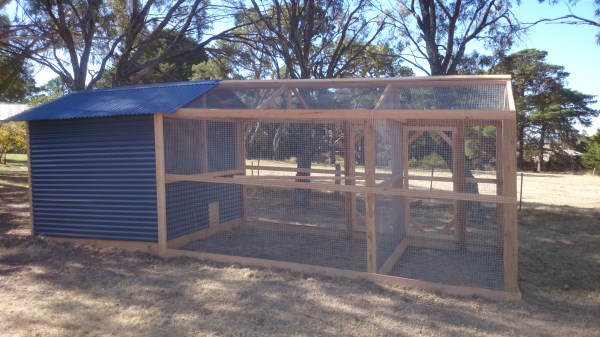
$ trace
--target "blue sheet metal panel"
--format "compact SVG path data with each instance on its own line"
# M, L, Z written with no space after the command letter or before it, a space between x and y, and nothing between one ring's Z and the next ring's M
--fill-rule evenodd
M184 82L134 86L78 92L72 93L14 116L9 119L26 121L102 117L136 115L162 113L170 114L202 95L217 85L219 81L192 81Z
M155 175L155 155L153 117L148 115L89 119L34 121L29 122L31 157L34 226L36 235L64 237L157 242L156 180Z

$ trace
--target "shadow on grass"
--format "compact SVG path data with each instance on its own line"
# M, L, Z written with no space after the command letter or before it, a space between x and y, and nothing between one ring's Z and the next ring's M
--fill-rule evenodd
M292 335L327 336L353 335L372 336L412 336L420 331L426 335L441 333L445 336L479 336L481 331L498 334L511 329L514 322L480 314L471 308L481 303L497 308L495 303L473 299L456 299L437 294L405 291L365 281L354 281L294 273L283 270L269 270L211 263L183 258L164 260L145 255L121 253L113 250L96 250L35 240L27 249L21 249L0 258L0 265L21 266L35 266L36 272L31 275L35 284L45 285L63 297L48 296L44 298L45 308L37 308L36 312L49 311L60 321L46 320L34 317L26 323L61 327L75 335L104 333L113 334L125 331L130 335L156 336L173 335L224 335L239 336Z
M25 225L28 221L28 217L23 215L23 213L29 212L28 190L27 186L28 182L27 174L22 172L0 172L0 234L5 233L10 230Z
M600 210L587 209L565 206L551 206L533 203L526 203L518 215L519 225L519 277L525 301L552 310L570 312L583 315L592 313L600 318L600 247Z

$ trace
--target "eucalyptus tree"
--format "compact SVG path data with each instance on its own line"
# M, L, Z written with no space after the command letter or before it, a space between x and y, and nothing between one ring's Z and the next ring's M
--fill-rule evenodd
M512 12L512 0L390 0L387 4L380 7L381 11L390 15L391 21L398 33L397 37L405 44L405 51L399 56L414 67L429 75L451 75L457 73L466 57L471 57L474 49L482 47L489 51L508 50L519 31L519 24Z
M16 0L18 12L12 25L24 28L14 32L13 40L19 41L15 52L30 50L36 50L28 54L28 58L39 65L52 70L73 90L87 90L93 88L109 67L114 69L111 85L120 85L135 82L150 69L156 69L158 65L189 54L199 52L211 42L229 34L233 28L228 28L216 34L206 35L207 30L212 21L226 14L219 9L211 6L208 0L116 0L112 1L92 0ZM157 44L161 44L160 49L156 48ZM191 40L195 43L186 43Z

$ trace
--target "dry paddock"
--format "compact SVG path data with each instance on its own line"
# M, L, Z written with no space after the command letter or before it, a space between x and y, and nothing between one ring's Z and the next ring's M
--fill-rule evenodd
M102 250L48 242L42 238L30 238L27 223L28 210L25 172L6 168L0 171L0 336L361 336L600 336L600 177L545 174L525 174L524 207L519 213L520 263L520 286L524 300L519 303L498 302L476 298L459 298L436 293L392 287L373 283L233 265L217 264L182 258L165 260L142 254L130 254L111 249Z

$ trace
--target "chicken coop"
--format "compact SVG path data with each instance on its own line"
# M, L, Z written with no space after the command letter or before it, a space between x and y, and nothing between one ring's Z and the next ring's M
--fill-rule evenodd
M163 256L188 256L223 262L279 268L353 278L362 278L462 295L517 299L520 295L517 282L516 162L516 118L509 76L449 76L375 79L282 80L210 81L120 88L72 94L12 118L29 121L33 234L64 240L147 250Z

